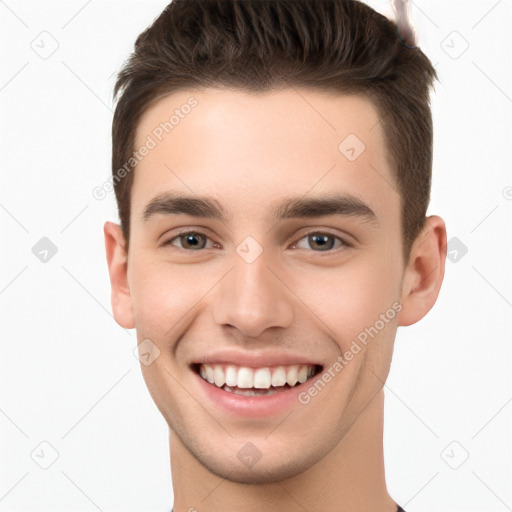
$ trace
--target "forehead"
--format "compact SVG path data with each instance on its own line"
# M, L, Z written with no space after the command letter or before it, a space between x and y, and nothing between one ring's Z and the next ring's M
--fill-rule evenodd
M185 90L176 92L155 102L140 118L136 133L135 148L149 147L136 166L132 194L132 212L142 211L149 200L162 192L177 191L198 195L210 195L230 204L234 212L252 214L278 202L280 197L337 192L357 195L383 215L397 214L399 201L396 184L389 167L379 114L372 103L364 97L291 88L271 92L253 93L224 89Z

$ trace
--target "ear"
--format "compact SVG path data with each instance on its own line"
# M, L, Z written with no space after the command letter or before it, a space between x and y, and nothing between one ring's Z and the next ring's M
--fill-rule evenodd
M431 216L426 218L425 225L412 246L409 261L405 269L402 282L401 299L402 308L397 317L398 325L405 326L416 323L430 311L437 299L444 276L447 250L447 239L445 223L439 216Z
M131 329L135 327L135 323L130 292L127 280L127 256L125 239L120 225L110 222L106 222L104 226L105 245L108 268L111 286L111 302L114 318L119 325L126 329Z

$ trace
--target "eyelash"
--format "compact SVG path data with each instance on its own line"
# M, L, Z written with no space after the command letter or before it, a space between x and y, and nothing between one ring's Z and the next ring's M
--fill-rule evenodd
M317 231L311 231L302 236L298 241L291 245L296 246L300 241L309 236L314 234L319 235L327 235L336 239L341 242L341 246L337 248L330 249L325 251L317 251L311 250L311 252L315 252L321 254L331 254L343 249L354 247L344 240L337 236L333 234L328 232L321 231L315 230ZM201 235L205 237L209 240L209 237L204 233L200 231L196 230L186 230L163 242L161 247L166 247L171 246L173 241L180 238L185 235L192 234L197 235ZM207 249L195 250L197 251L182 248L178 247L174 247L180 251L189 252L200 252Z

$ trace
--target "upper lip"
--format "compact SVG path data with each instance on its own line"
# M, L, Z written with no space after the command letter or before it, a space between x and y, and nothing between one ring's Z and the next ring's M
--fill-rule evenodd
M219 351L214 353L203 356L199 359L194 360L192 364L211 364L209 365L221 364L247 367L258 368L283 365L281 366L287 366L297 364L322 366L321 363L308 356L300 355L291 353L267 352L252 353L235 351Z

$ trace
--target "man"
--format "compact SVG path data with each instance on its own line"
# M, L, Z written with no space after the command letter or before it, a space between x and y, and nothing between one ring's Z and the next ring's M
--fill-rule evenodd
M387 492L382 448L384 384L389 372L397 328L418 322L434 306L443 280L447 230L440 216L425 216L429 201L432 159L432 123L428 93L436 72L420 48L403 44L396 24L357 0L174 0L136 41L135 50L118 77L115 90L118 100L113 123L113 176L121 224L106 222L104 229L115 319L123 328L136 328L142 372L154 402L168 423L175 512L259 512L264 511L393 512L402 510Z

